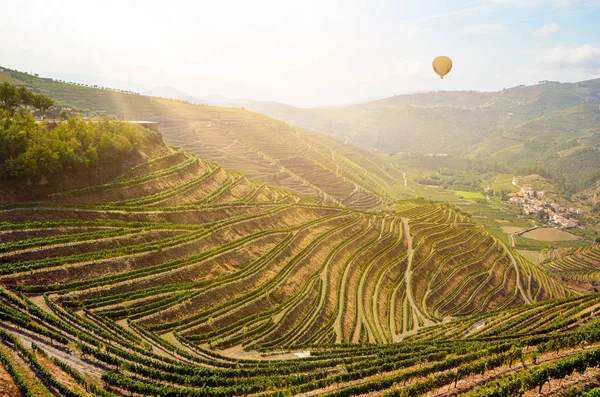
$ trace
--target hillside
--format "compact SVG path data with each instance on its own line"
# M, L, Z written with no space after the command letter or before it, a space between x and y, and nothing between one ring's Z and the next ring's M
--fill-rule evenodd
M579 116L593 114L598 110L598 106L580 107L586 105L600 104L600 79L571 84L549 83L511 88L498 92L446 91L396 96L371 102L343 107L335 107L304 109L268 103L254 103L253 109L298 126L309 128L351 140L365 146L371 146L387 152L403 151L407 152L465 154L474 149L482 142L497 133L515 129L523 124L560 110L580 106ZM540 135L546 134L542 129L536 129Z
M167 144L181 146L187 151L198 154L203 160L217 162L227 169L240 172L251 179L289 190L301 195L311 195L332 204L339 204L360 209L376 208L399 197L401 173L376 155L347 143L343 153L321 143L320 134L310 133L259 114L242 109L194 105L180 101L120 92L53 81L14 71L6 70L0 73L0 80L27 87L52 98L61 106L65 106L90 116L111 115L130 120L147 120L160 122L164 139Z
M308 340L338 342L391 342L427 324L440 323L444 317L484 312L494 308L571 295L570 291L539 272L532 271L528 263L452 207L423 200L401 201L382 213L367 213L323 205L311 198L261 184L184 151L159 144L146 151L153 155L110 181L73 190L55 192L28 204L10 202L1 219L17 223L7 228L26 228L15 243L8 243L0 259L6 268L1 283L39 292L63 290L75 279L79 287L117 278L129 281L117 287L77 294L77 301L119 299L120 304L109 304L109 312L124 313L130 305L128 296L163 296L152 304L158 308L138 317L139 324L151 330L184 330L206 341L213 325L205 323L216 311L221 319L216 328L231 328L234 342L250 338L233 325L258 321L267 332L260 338L263 344L293 343L293 335L302 337L294 345ZM28 243L27 228L40 222L56 229L82 222L86 225L81 234L71 226L68 235L51 235L61 243L47 248ZM201 258L220 257L215 269L203 265L203 280L193 289L189 256ZM103 227L102 233L92 233L81 243L69 236L88 233L89 226ZM129 256L134 253L144 258L135 266ZM147 267L156 267L158 274L148 279ZM185 292L172 294L185 279ZM166 260L183 271L171 272L171 265L160 264ZM222 345L236 344L220 335ZM224 301L246 303L223 307ZM249 298L256 299L255 309L248 306ZM167 222L175 223L163 231L160 227ZM264 320L270 316L280 319L274 323ZM80 272L87 268L91 271L89 277ZM138 272L146 281L136 280ZM104 305L94 306L104 313Z
M481 397L497 387L554 390L574 384L593 382L600 359L600 333L596 295L581 296L525 259L451 205L420 199L397 201L378 212L356 210L253 181L242 174L157 140L147 147L126 170L101 182L40 196L36 203L15 202L0 209L0 379L7 396L154 396L317 395L348 396L362 394L414 396L468 392ZM364 168L378 165L364 160Z
M343 107L304 109L265 103L252 104L252 109L299 126L327 133L366 147L371 147L387 153L402 152L443 153L490 160L516 173L527 171L541 173L551 178L570 194L589 188L599 178L600 154L598 150L600 143L600 79L572 84L552 82L530 86L521 86L497 92L437 92L397 96L367 103Z
M600 279L600 244L595 244L587 247L550 250L543 252L545 258L541 261L540 266L542 269L556 278L580 290L588 292L597 292Z

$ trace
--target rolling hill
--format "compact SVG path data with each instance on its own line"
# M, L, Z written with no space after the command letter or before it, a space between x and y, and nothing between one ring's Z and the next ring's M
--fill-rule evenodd
M309 128L347 139L364 146L371 146L387 152L396 152L447 153L457 155L464 155L477 148L479 144L499 133L515 130L523 136L522 126L535 120L540 121L559 114L566 118L577 117L579 122L586 118L591 121L598 117L598 106L600 102L600 79L571 84L565 84L550 82L533 86L521 86L497 92L445 91L396 96L371 102L341 107L303 109L285 105L262 103L253 104L252 109L305 128ZM546 123L553 126L552 132L534 125L529 131L529 137L537 135L555 135L562 130L561 125L552 120ZM562 132L565 136L573 136L572 125L570 130ZM573 108L569 113L563 110Z
M147 137L144 145L109 165L48 175L40 180L0 180L0 395L13 396L255 396L320 395L450 396L459 394L478 397L550 394L595 383L600 372L600 300L592 292L598 276L598 246L557 251L535 265L451 204L422 199L396 200L403 193L402 173L391 160L336 138L299 128L244 110L193 105L178 101L60 83L10 71L0 77L52 96L58 103L92 114L118 114L161 121L165 136L137 126ZM468 167L461 157L443 157L441 161ZM563 155L586 151L573 144ZM466 94L461 100L470 107L476 98ZM431 159L415 158L424 164Z
M301 127L324 132L366 147L371 147L387 153L403 152L442 153L492 161L514 172L534 171L549 177L570 194L589 188L600 176L598 172L600 164L600 79L572 83L548 82L532 86L520 86L497 92L437 92L397 96L372 102L342 107L303 109L275 104L253 103L250 108Z

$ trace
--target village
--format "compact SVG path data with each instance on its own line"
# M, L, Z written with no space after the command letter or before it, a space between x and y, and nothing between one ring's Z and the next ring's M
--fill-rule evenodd
M522 206L524 214L531 215L545 213L549 224L553 224L565 228L574 228L579 226L579 220L574 218L574 216L583 214L582 209L568 208L560 205L551 198L547 198L544 191L535 191L530 184L524 184L519 192L511 193L509 200L510 203ZM513 184L519 187L517 178L513 178Z

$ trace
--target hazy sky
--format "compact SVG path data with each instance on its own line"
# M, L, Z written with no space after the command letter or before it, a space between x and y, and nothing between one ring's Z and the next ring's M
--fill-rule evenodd
M0 65L41 75L140 91L156 86L170 86L199 96L215 94L231 97L276 101L301 106L333 105L378 98L419 90L496 90L520 84L531 84L543 79L573 81L600 77L600 0L413 0L395 1L357 0L337 1L323 0L157 1L27 0L0 0ZM440 80L431 69L432 58L444 54L454 59L454 69L446 79Z

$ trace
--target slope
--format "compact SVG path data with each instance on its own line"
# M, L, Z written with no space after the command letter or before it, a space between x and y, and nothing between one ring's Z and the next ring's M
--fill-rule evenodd
M305 109L261 103L252 104L252 109L299 126L324 132L366 147L371 147L387 153L412 152L460 155L491 162L515 173L538 173L550 178L567 193L575 193L591 187L599 178L600 152L600 131L597 124L600 119L600 79L572 83L548 82L532 86L521 86L497 92L437 92L397 96L372 102L344 107Z
M597 318L599 304L597 295L579 296L469 220L468 216L449 205L425 200L396 201L378 213L331 205L275 187L263 185L181 149L168 147L160 141L133 160L134 166L102 182L47 194L35 203L18 202L0 209L0 379L9 379L10 390L22 396L154 396L317 395L351 396L360 394L414 396L468 392L478 396L546 388L555 390L565 384L593 382L600 362L600 322ZM365 159L358 150L356 159Z
M329 203L345 205L361 209L374 208L399 196L393 190L396 182L379 171L386 166L380 158L368 153L360 154L379 166L367 169L333 149L321 143L318 134L307 135L304 131L259 114L240 109L193 105L185 102L82 86L53 81L10 70L6 70L0 74L0 80L25 85L34 91L43 93L52 98L59 104L79 111L85 115L112 115L124 119L138 120L143 119L160 122L165 141L169 144L181 146L188 151L198 154L203 160L219 162L224 168L241 172L249 178L293 191L299 194L316 196Z

